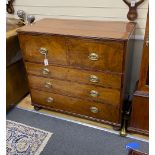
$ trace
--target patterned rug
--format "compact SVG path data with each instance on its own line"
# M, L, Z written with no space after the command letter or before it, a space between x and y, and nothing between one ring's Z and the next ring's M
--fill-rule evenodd
M52 133L42 130L25 125L20 123L8 120L6 122L6 133L7 131L6 140L6 155L39 155L46 145L52 134Z

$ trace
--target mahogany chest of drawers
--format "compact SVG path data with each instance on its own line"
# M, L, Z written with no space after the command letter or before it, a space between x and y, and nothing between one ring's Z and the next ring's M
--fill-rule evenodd
M32 25L28 25L18 30L18 34L28 76L30 91L31 93L32 103L35 107L40 107L81 117L113 125L114 126L120 126L121 120L121 112L123 100L125 96L126 82L125 78L126 70L126 63L129 51L128 45L135 28L135 23L117 22L106 22L71 20L49 19L44 19L37 22Z

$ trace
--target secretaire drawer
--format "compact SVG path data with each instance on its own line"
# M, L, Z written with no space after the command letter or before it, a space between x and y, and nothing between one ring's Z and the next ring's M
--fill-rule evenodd
M106 70L114 72L122 72L123 52L124 47L123 43L119 42L105 41L96 41L92 39L70 38L68 39L69 53L68 51L70 65L78 67L91 69L96 70Z
M39 62L43 63L45 58L45 53L49 62L49 63L60 64L66 65L67 64L67 60L66 57L67 57L66 53L67 49L66 48L65 41L64 37L55 36L49 35L51 36L45 35L37 35L23 34L25 35L20 34L19 37L20 44L25 61L26 60L33 62Z
M65 80L82 83L90 84L107 87L116 88L120 89L121 87L121 75L112 73L108 73L91 71L76 69L68 68L64 67L52 66L51 65L46 67L44 65L32 63L26 63L26 67L28 74L32 74L34 75L46 77L60 79Z
M120 104L120 91L116 89L105 88L97 86L82 84L81 84L74 82L70 82L61 80L46 78L29 75L28 77L29 81L29 84L31 88L40 90L62 94L79 98L86 99L92 101L100 102L102 103L109 104L117 106L121 105Z
M92 117L98 119L104 120L106 121L118 123L119 119L119 108L109 105L99 104L101 103L90 102L75 98L52 93L50 93L39 91L32 89L31 91L32 103L35 104L43 106L47 108L49 107L49 108L60 111L65 112L67 112L71 114L75 114L80 116L82 115Z

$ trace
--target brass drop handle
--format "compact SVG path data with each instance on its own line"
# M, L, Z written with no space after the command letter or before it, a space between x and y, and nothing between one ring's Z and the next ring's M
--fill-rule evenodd
M98 77L94 75L90 75L90 77L89 81L93 83L97 83L99 81Z
M47 55L48 54L48 50L46 48L42 47L39 49L39 52L44 55Z
M52 97L48 97L46 100L47 103L53 103L54 99Z
M98 97L99 95L99 93L97 91L93 90L90 91L90 96L94 97Z
M98 111L99 111L97 107L90 107L90 111L93 113L98 113Z
M90 60L95 61L99 59L99 58L98 54L94 53L90 53L88 57Z
M50 71L49 70L48 68L44 68L42 72L44 76L45 75L48 75Z
M45 82L45 86L44 84L45 88L51 88L52 87L52 83L49 81Z

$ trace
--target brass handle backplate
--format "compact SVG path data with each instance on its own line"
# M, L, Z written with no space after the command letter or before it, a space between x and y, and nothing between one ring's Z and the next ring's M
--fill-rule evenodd
M44 55L47 55L48 51L46 48L42 47L39 49L39 52Z
M99 58L98 54L94 53L90 53L88 57L90 60L95 61L99 59Z
M97 97L99 94L97 91L93 90L90 91L90 96L95 97Z
M90 107L90 111L93 113L98 113L98 111L99 111L97 107Z
M52 87L52 83L50 82L45 82L45 86L44 84L45 88L51 88Z
M48 97L46 100L47 103L51 103L55 100L51 97Z
M45 75L48 75L49 73L49 69L48 68L44 68L42 72L44 76Z
M90 75L90 82L97 83L99 81L98 77L94 75Z

